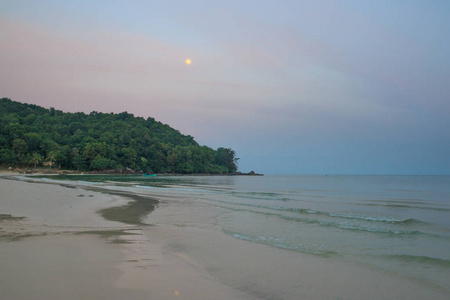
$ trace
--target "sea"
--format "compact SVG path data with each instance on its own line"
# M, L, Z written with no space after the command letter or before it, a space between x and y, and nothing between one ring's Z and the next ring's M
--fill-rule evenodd
M450 176L321 175L209 176L91 176L59 176L50 180L76 180L84 184L110 189L149 195L160 201L156 209L145 215L142 221L150 226L145 231L146 238L163 243L172 251L183 252L223 283L262 299L394 299L450 299Z

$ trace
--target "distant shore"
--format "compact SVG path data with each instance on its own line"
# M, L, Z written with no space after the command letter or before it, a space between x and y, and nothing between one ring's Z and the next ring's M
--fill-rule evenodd
M30 169L28 168L12 168L8 169L0 169L0 174L33 174L56 175L60 174L69 175L103 175L101 174L110 175L142 175L146 173L140 172L130 169L118 169L102 170L88 171L66 170L43 168ZM263 176L264 174L257 173L253 171L248 172L222 173L186 173L188 174L180 173L159 173L156 175L163 176Z

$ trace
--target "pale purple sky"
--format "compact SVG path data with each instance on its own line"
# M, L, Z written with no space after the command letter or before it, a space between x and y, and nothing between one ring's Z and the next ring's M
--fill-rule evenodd
M129 112L146 118L150 116L194 137L199 143L214 147L231 147L238 153L240 170L279 174L450 174L450 1L218 1L0 1L0 97L67 111ZM187 57L193 61L191 65L184 64Z

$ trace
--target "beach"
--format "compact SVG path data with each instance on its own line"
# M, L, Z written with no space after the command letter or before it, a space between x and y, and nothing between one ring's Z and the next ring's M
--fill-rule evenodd
M238 180L247 182L263 180L255 178L188 178L187 181L197 180L194 187L181 186L178 179L168 178L172 188L139 185L135 181L137 177L129 177L132 183L113 184L109 179L93 183L82 180L61 181L18 176L4 176L0 180L1 201L0 206L0 288L4 299L260 299L446 299L449 295L446 283L447 266L435 268L432 275L442 275L443 283L431 281L428 277L417 277L413 272L403 276L397 269L383 269L381 264L377 265L353 259L356 255L343 256L329 251L311 253L302 248L295 248L278 239L274 242L260 233L254 240L249 239L251 227L262 228L276 215L260 212L265 206L250 206L255 212L244 210L243 203L232 204L229 184ZM251 193L261 202L264 193ZM239 226L243 219L247 232L241 232ZM352 238L361 239L360 233L352 231ZM328 227L327 231L336 232L342 230ZM243 214L244 218L236 219L235 213ZM215 182L206 189L205 181ZM286 223L291 227L300 222ZM314 228L319 228L318 223L311 223ZM253 215L260 217L252 223ZM385 238L382 232L377 240Z
M84 190L76 187L63 187L59 185L21 181L0 178L1 199L0 206L0 257L0 287L2 299L181 299L252 299L254 298L224 285L209 275L206 271L183 255L168 253L158 245L149 243L143 239L141 226L104 220L97 212L108 207L124 205L131 200L104 193Z

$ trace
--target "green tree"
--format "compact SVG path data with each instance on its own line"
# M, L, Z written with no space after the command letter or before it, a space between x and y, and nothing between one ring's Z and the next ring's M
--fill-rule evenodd
M151 167L150 162L144 157L140 157L141 163L140 161L140 165L143 171L153 173L153 171Z
M92 160L90 165L90 169L95 170L105 170L110 169L115 167L115 163L114 161L104 157L100 155L99 155L94 159Z
M58 165L58 167L60 170L63 166L63 168L68 168L71 166L72 156L72 152L69 146L65 145L64 145L56 152L55 161Z
M110 159L114 157L114 153L113 149L109 145L104 142L99 143L97 142L93 142L87 144L84 151L83 152L84 157L88 160L90 161L94 159L99 155L106 158Z
M43 155L44 153L44 156L48 157L49 153L52 151L58 150L60 147L61 146L50 138L44 138L42 142L40 144L40 148L42 152Z
M43 160L43 156L38 153L34 152L31 158L30 163L34 165L34 169L36 169L36 165L41 163Z
M46 161L49 163L50 167L51 169L55 161L55 157L57 156L57 152L59 152L57 150L53 150L49 152L47 156Z
M26 133L24 136L26 141L28 145L28 150L31 151L38 151L41 143L42 139L41 135L35 132L29 132L31 133Z
M76 167L78 171L83 170L86 168L86 160L82 154L78 154L78 152L74 157L72 162L75 167Z
M28 146L25 140L21 139L15 139L13 142L13 149L18 155L19 161L20 159L21 154L25 152L28 148Z
M12 164L16 164L17 162L17 156L13 150L11 149L3 148L5 149L0 149L0 163Z
M237 162L239 159L235 157L235 151L229 148L222 148L222 147L217 149L215 160L215 161L217 165L225 167L228 171L229 173L233 173L237 171Z
M19 103L3 97L0 101L0 164L29 164L35 153L42 155L46 160L52 163L57 163L60 168L77 169L102 169L123 166L147 171L189 173L197 172L214 173L231 173L237 171L237 159L233 150L226 148L221 148L214 150L206 146L201 146L190 136L182 134L177 130L152 118L144 119L125 112L119 114L94 112L89 114L79 113L64 113L53 108L47 109L34 105Z
M134 149L130 148L126 147L128 148L122 148L120 152L120 161L123 166L128 167L134 169L136 168L137 158L137 153Z

